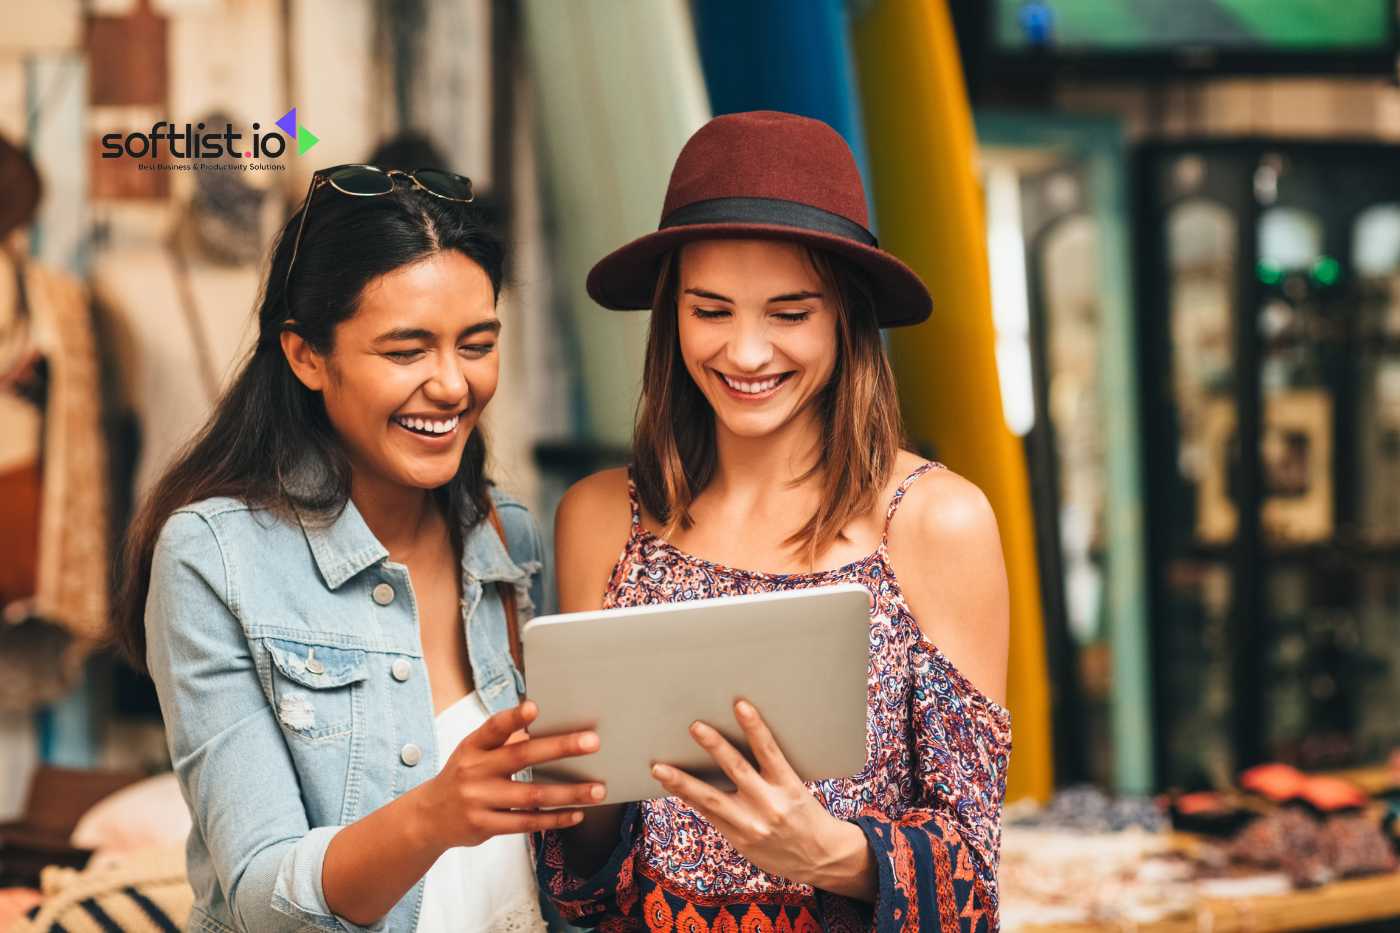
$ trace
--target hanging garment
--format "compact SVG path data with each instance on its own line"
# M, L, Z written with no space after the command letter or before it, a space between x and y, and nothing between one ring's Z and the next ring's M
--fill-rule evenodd
M43 265L28 265L27 288L36 327L36 339L47 360L48 394L45 407L38 574L34 613L68 630L76 639L93 640L103 637L107 623L108 585L107 461L100 425L99 367L87 297L78 282Z
M5 582L3 620L0 629L0 710L26 710L66 694L80 672L82 660L106 631L109 586L106 452L101 430L98 362L87 298L78 282L43 265L18 260L10 288L0 295L0 321L10 336L0 383L0 411L17 433L0 437L0 484L18 497L8 501L2 522L4 556L16 562ZM33 566L32 581L24 579L20 565Z

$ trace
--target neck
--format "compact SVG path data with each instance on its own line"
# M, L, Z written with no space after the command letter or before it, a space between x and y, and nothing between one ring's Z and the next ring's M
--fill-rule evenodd
M350 497L370 530L389 552L391 559L401 563L406 562L427 530L440 518L431 494L428 490L400 485L356 469L352 471Z
M716 468L711 484L717 487L731 490L744 487L765 489L788 488L819 462L821 429L815 405L810 405L796 417L772 433L758 437L744 437L733 434L717 419L715 424Z

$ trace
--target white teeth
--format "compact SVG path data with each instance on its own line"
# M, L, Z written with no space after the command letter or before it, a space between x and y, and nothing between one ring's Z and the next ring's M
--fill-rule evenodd
M445 434L455 430L460 416L455 416L449 419L439 421L430 419L397 417L393 419L404 427L427 433L440 434Z
M735 390L746 394L759 394L770 390L777 386L782 380L782 376L777 376L761 381L743 381L734 379L725 374L721 374L726 383Z

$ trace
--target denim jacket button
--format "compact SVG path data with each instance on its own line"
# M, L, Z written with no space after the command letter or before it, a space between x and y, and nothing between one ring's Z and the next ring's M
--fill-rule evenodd
M403 764L409 767L414 767L421 761L422 755L421 749L416 744L410 743L402 747L400 754L400 758Z
M391 674L394 679L399 682L404 682L408 680L411 675L412 667L409 661L404 658L398 658L391 664Z
M387 583L380 583L372 590L372 598L379 606L387 606L394 600L395 592L392 586Z

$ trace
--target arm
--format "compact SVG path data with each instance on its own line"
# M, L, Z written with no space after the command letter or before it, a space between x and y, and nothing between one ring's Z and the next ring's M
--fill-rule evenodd
M545 834L537 843L537 868L542 888L552 897L566 919L577 920L622 911L618 904L627 898L627 886L617 887L615 875L625 873L636 828L637 806L606 805L587 809L580 825L564 831ZM601 609L611 572L631 531L625 470L615 469L592 475L571 487L559 503L555 524L555 562L560 613Z
M1005 700L1010 622L1010 601L1007 577L996 517L986 497L974 484L946 470L933 470L911 487L890 528L889 553L906 600L927 641L937 646L978 689L1000 704Z
M477 845L497 835L537 832L576 825L584 814L576 809L540 813L539 807L576 805L602 797L602 785L539 785L512 781L512 774L544 762L597 751L598 739L590 732L524 741L509 741L537 716L537 707L528 702L493 715L454 750L439 775L336 833L325 852L322 880L325 902L334 914L367 925L384 916L449 847Z
M213 529L196 513L178 513L167 522L156 549L146 613L149 666L160 698L172 760L198 834L208 849L213 878L200 873L191 878L193 885L216 883L228 900L238 928L248 930L355 929L378 920L413 885L441 851L461 838L464 821L477 826L476 832L527 831L576 819L576 811L510 815L520 826L482 825L481 803L476 817L461 817L446 829L439 811L435 832L420 815L468 785L457 772L454 780L434 780L350 827L310 827L300 795L298 776L260 682L231 598L223 553ZM528 719L529 709L501 714L468 739L448 763L461 759L481 772L500 772L504 784L522 761L581 747L579 735L501 747L515 716ZM495 806L539 807L533 786L498 787L480 778L469 785ZM560 805L583 800L577 788Z
M201 901L211 894L199 886L217 883L240 929L275 931L300 929L307 923L333 929L341 926L326 907L320 891L321 864L333 829L311 831L301 802L292 760L266 698L241 628L232 610L223 554L211 527L196 513L177 513L165 524L155 550L145 618L148 638L147 661L160 701L172 763L193 818L194 830L208 848L213 877L191 877Z
M669 765L655 764L651 773L670 794L680 797L707 818L745 858L768 873L807 884L824 891L863 901L875 901L878 881L876 864L861 828L838 819L825 809L795 772L755 707L741 699L734 706L735 717L746 738L757 766L752 765L720 732L704 723L693 723L690 734L735 784L736 791L728 794Z
M925 637L910 650L912 751L915 783L913 804L899 813L865 812L856 821L869 842L879 879L874 918L877 929L898 929L918 914L922 891L940 892L924 907L936 910L943 928L997 928L996 852L1009 746L1009 721L974 695L955 702L933 686L949 674L930 646L935 646L979 692L996 704L1004 701L1010 617L1008 585L995 516L982 491L955 474L935 470L912 488L891 527L890 554L906 600ZM957 795L938 782L933 761L967 748L967 731L989 728L1008 742L978 742L972 757L962 757L960 766L975 773Z
M556 514L555 537L559 606L560 613L600 610L613 566L630 532L630 516L627 508L626 475L624 470L616 469L596 474L572 486L561 500ZM601 867L617 844L624 806L607 805L589 810L580 826L560 834L569 867L587 876Z

